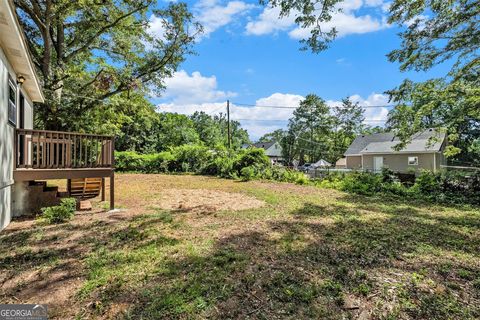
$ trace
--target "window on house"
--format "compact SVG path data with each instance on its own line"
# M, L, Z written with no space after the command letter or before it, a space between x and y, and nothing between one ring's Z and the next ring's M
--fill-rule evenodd
M418 157L408 157L408 165L418 165Z
M15 82L10 78L9 77L8 86L9 84L8 93L9 91L8 98L8 119L9 123L15 126L16 125L17 117L17 106L16 102L17 98L17 88Z

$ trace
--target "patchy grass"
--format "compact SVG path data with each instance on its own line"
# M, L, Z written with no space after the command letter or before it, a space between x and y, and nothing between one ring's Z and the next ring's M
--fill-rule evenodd
M233 318L273 319L277 318L366 319L480 319L480 214L478 208L452 208L405 201L353 196L336 191L278 183L242 182L195 176L135 175L123 174L117 177L117 201L126 211L107 215L101 202L95 202L96 211L77 215L70 222L53 226L37 225L34 220L15 221L0 234L0 300L9 303L48 303L52 318L146 319ZM239 211L164 210L159 202L167 189L199 189L241 193L265 202L263 207Z

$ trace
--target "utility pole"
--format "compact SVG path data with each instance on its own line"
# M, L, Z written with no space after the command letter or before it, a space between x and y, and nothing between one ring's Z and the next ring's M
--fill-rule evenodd
M228 99L227 102L227 131L228 143L228 147L231 148L231 139L230 122L230 103Z

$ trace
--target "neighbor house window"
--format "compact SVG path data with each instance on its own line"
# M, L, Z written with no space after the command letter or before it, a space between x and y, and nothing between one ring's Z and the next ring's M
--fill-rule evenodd
M17 88L15 83L9 76L8 87L8 93L9 91L8 98L8 119L9 123L15 126L16 125L17 117L17 110L16 106L17 94Z
M408 157L408 165L418 165L418 157Z

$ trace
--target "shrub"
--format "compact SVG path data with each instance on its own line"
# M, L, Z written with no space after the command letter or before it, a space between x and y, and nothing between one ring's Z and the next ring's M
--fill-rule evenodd
M241 169L246 167L253 166L260 170L268 168L271 164L269 158L265 154L264 150L259 148L251 148L240 151L233 164L233 170L239 173Z
M60 205L49 207L43 208L41 209L42 213L40 219L48 223L48 224L61 223L65 222L73 218L76 207L76 200L73 198L65 198L61 200Z
M354 193L365 195L372 195L382 190L382 177L381 175L363 172L354 172L345 176L342 187L342 190L349 192Z
M209 163L213 158L214 152L207 147L198 145L183 145L171 149L171 154L173 155L173 159L169 165L169 171L174 172L187 172L200 173Z
M156 154L150 155L146 155L146 160L145 167L143 172L150 173L165 173L169 172L169 166L175 159L174 155L171 154L171 152L166 151ZM138 171L142 171L140 167Z
M147 167L149 158L148 155L140 155L133 151L127 151L123 152L115 152L115 166L118 171L127 172L146 172L145 169Z
M254 167L250 166L246 167L245 167L240 170L240 176L242 180L247 181L254 179L256 177L257 173Z
M416 179L414 186L412 187L412 191L418 192L428 197L433 197L439 194L442 190L441 175L431 172L432 171L423 170L420 174Z

